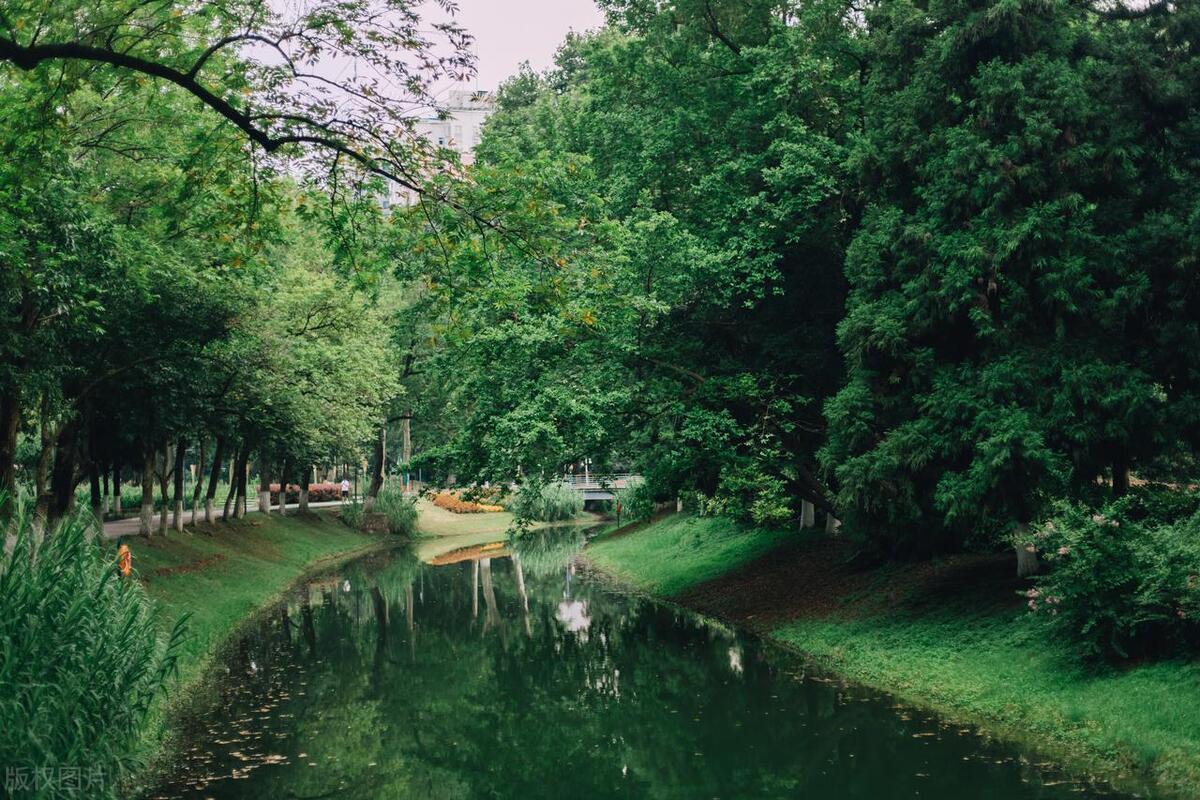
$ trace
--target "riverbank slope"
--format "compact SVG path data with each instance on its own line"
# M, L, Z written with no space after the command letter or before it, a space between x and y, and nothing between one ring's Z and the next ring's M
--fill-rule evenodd
M804 653L848 679L892 693L906 701L1028 745L1079 768L1125 784L1143 785L1147 780L1171 795L1200 798L1200 663L1173 660L1118 669L1086 669L1062 642L1053 640L1023 612L1010 555L963 555L936 561L863 568L852 565L853 546L847 539L806 532L751 529L724 520L677 515L636 530L602 537L588 546L587 558L594 566L642 589L760 633Z
M142 737L142 757L152 762L165 751L171 710L198 685L222 644L247 619L306 572L386 544L388 540L349 529L327 513L287 516L251 514L241 520L206 526L161 538L128 538L136 574L159 609L160 624L168 630L182 614L188 614L188 636L179 653L179 683L165 700L156 704Z

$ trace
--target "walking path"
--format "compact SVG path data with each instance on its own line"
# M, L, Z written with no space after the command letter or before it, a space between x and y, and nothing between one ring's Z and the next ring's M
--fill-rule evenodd
M137 515L121 519L104 522L104 537L110 539L127 536L138 536L140 532L140 519ZM309 509L316 509L336 507L341 506L341 501L309 502ZM221 519L224 515L223 505L214 509L214 518ZM299 507L295 504L288 504L287 513L298 513ZM158 526L159 514L156 510L153 522L153 530L157 532ZM254 507L247 509L247 514L256 514L261 513L257 508L257 502ZM185 509L184 516L185 522L190 521L191 517L191 509ZM272 505L273 513L278 513L278 505ZM198 518L203 519L202 511Z

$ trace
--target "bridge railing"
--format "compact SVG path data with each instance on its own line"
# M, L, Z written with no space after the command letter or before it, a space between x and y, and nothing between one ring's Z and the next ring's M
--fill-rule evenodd
M627 488L630 479L640 478L640 475L629 473L601 474L592 474L585 475L579 474L570 474L564 475L564 481L577 488L591 487L622 488Z

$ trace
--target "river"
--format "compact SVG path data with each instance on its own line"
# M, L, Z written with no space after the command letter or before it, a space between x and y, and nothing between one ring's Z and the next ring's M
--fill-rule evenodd
M576 571L572 559L583 538L576 530L542 532L519 548L517 559L501 548L464 550L425 565L406 549L378 553L307 580L228 648L212 686L187 714L179 767L150 796L165 798L676 798L970 798L987 799L1119 797L1101 787L1073 780L1015 749L814 672L789 653L680 609L626 593Z

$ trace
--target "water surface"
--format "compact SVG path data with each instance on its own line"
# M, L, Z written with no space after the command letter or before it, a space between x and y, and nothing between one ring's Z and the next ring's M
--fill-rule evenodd
M465 552L459 562L429 567L404 551L372 556L308 581L229 650L213 695L189 718L186 733L191 744L177 773L152 796L175 798L830 798L1069 798L1114 796L1095 786L1067 779L1012 748L898 706L885 697L825 679L786 653L686 612L644 598L630 597L576 573L569 562L582 537L577 531L539 533L512 558L501 550Z

